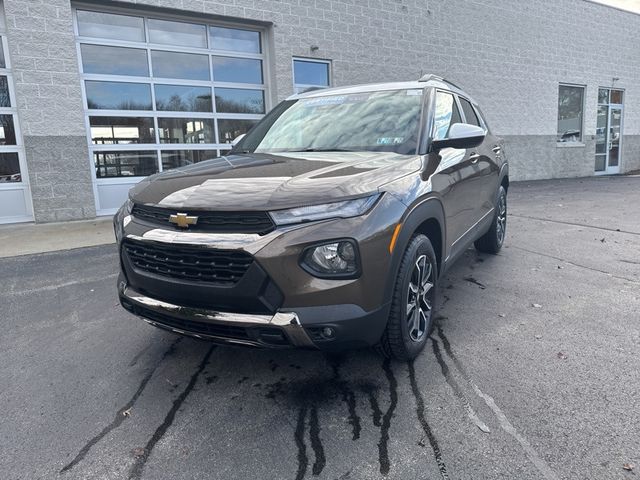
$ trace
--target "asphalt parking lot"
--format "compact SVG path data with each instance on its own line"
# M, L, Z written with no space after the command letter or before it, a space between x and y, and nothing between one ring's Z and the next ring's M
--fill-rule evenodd
M115 288L117 259L114 245L0 259L1 334L0 339L0 471L3 479L198 479L490 479L633 479L640 468L640 176L517 183L509 191L510 210L507 243L499 256L478 255L471 249L442 280L442 305L436 329L424 353L411 364L387 362L368 350L331 357L308 351L262 351L220 347L162 332L129 315L118 304ZM636 472L624 470L624 464L637 464Z

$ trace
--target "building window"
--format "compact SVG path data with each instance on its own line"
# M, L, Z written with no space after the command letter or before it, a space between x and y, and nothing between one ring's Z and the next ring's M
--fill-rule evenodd
M584 86L566 85L559 85L558 108L558 116L557 143L582 143L583 133L584 91Z
M624 91L620 90L611 89L605 88L600 88L598 91L598 104L602 105L615 104L623 104L623 97Z
M329 87L331 84L331 61L325 60L294 58L293 65L294 93L300 93L312 89Z
M258 29L214 25L207 22L182 21L117 10L113 12L92 11L79 8L75 10L76 34L83 86L88 142L97 185L107 185L111 182L122 183L125 177L135 183L139 177L217 157L230 149L234 138L250 129L269 108L265 82L262 32ZM98 208L102 205L98 188Z

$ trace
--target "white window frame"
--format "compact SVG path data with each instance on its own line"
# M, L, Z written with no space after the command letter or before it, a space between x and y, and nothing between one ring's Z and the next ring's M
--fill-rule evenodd
M587 85L563 82L559 82L556 94L556 146L561 148L582 147L586 147L585 140L585 114L587 90ZM582 89L582 93L581 126L580 125L581 131L580 140L575 142L562 142L558 141L558 137L559 107L559 101L560 87L573 87Z
M202 144L182 143L160 143L160 135L158 127L158 118L171 118L260 120L264 114L217 113L215 102L215 88L235 88L263 91L265 115L272 108L270 63L267 30L266 26L250 24L215 21L194 17L169 15L126 7L98 6L94 4L84 4L79 2L72 5L73 23L80 77L87 142L89 153L89 165L93 182L98 216L114 214L117 209L103 208L100 204L99 186L116 185L133 185L144 178L140 176L130 177L97 178L93 152L102 151L154 151L157 156L157 172L163 172L162 152L180 150L216 150L221 156L233 146L220 141L217 121L214 121L215 136L218 142ZM123 47L145 50L147 55L149 77L103 74L84 74L81 53L81 44ZM150 86L152 110L123 110L89 109L86 102L85 80L143 83ZM89 117L147 117L153 119L155 143L143 144L93 145ZM141 42L79 36L77 10L84 10L144 18L145 41ZM152 69L151 50L207 55L210 80L190 80L154 77ZM212 89L212 112L161 111L156 110L155 95L155 85L202 86ZM148 23L149 18L206 25L207 47L184 47L150 42ZM262 61L263 84L258 84L214 81L212 77L212 60L214 56L255 59ZM261 53L253 53L210 49L211 42L210 26L216 26L255 31L260 34Z
M0 145L0 153L17 153L21 178L21 182L7 182L0 183L0 192L20 190L23 194L25 201L26 215L17 217L4 217L0 216L0 224L4 223L27 222L33 220L33 205L32 200L22 132L19 121L16 94L13 74L7 39L7 34L4 21L0 21L0 33L1 41L5 62L5 68L0 68L0 76L6 76L9 92L11 107L0 107L0 115L12 115L13 124L16 138L16 145ZM0 2L0 10L3 10L3 6Z
M330 88L333 84L333 80L332 61L328 59L321 59L293 56L291 61L293 88L295 94L302 92L309 88ZM328 65L328 85L308 84L300 84L296 83L295 78L295 61L302 61L312 63L320 63Z

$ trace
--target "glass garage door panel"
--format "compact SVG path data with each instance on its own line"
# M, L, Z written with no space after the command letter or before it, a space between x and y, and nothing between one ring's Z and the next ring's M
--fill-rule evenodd
M29 180L24 159L24 148L20 131L13 86L13 77L7 49L6 38L0 31L0 224L28 221L33 220L33 216ZM0 22L0 30L4 27Z
M11 223L32 220L32 215L30 207L29 190L24 188L18 188L14 190L10 190L0 189L0 224L7 223Z
M250 27L219 26L201 22L154 18L139 12L102 12L80 7L75 10L78 52L82 75L88 145L99 214L110 214L125 200L127 190L147 175L219 157L229 150L233 139L250 129L269 108L261 32Z

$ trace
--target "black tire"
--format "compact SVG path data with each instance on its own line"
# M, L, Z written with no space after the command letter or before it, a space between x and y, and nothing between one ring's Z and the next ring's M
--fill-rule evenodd
M474 245L477 250L484 253L497 254L500 250L504 242L506 236L507 218L507 193L504 186L500 185L498 193L498 198L494 217L490 228L484 235L475 241Z
M430 241L426 236L419 234L412 238L403 255L394 288L390 313L386 329L377 347L378 351L386 357L401 360L413 359L422 351L433 328L438 294L438 272L435 252ZM421 270L428 273L425 281L420 275ZM418 293L425 292L421 294L415 294L416 282L418 286ZM418 268L419 263L425 267ZM427 305L431 306L427 313Z

